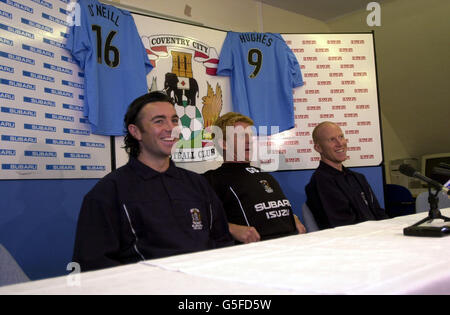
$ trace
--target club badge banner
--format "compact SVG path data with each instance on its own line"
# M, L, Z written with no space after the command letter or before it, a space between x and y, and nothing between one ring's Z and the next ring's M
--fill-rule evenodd
M220 160L221 158L213 144L212 135L205 131L222 114L231 111L231 97L228 78L215 76L219 59L218 54L227 33L174 22L155 19L138 15L133 15L136 24L149 58L154 67L147 78L150 90L163 90L174 99L176 112L180 118L181 131L177 145L173 151L172 158L177 163L205 162ZM123 150L123 138L117 138L116 143L118 156L117 161L118 166L124 163L127 159ZM154 24L148 21L154 19Z

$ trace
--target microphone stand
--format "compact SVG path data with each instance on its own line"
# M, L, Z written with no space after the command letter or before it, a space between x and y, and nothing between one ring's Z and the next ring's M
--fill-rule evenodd
M440 227L436 226L420 226L426 222L430 223L436 219L441 219L445 222L450 222L450 218L442 215L440 211L438 206L439 200L438 195L441 190L437 190L433 195L431 188L431 185L428 185L428 190L429 194L428 197L428 201L430 205L430 210L427 218L423 219L411 226L404 229L404 235L415 236L427 236L438 237L450 234L450 226L445 226Z

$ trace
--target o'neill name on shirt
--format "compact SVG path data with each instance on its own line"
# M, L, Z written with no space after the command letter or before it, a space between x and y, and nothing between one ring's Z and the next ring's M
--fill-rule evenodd
M119 20L120 16L115 14L114 11L111 10L107 7L103 5L99 4L95 4L95 8L93 3L92 5L88 5L89 12L92 17L96 16L104 18L113 23L118 27L119 27Z

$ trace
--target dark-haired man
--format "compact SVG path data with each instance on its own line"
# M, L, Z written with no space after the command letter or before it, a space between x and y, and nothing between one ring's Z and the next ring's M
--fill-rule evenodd
M130 157L128 164L107 175L85 196L79 218L73 260L79 263L82 271L111 267L161 257L216 248L232 244L223 207L216 195L202 176L176 167L170 158L172 148L178 139L173 136L173 131L179 121L171 99L166 94L159 92L152 92L137 99L131 104L125 117L126 136L125 141L125 148Z

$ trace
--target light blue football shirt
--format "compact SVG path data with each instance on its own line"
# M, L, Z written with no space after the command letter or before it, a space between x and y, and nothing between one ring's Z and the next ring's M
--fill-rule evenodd
M79 25L75 24L71 27L67 43L67 48L78 62L85 75L84 115L87 116L94 134L119 136L124 134L124 117L128 107L136 98L148 92L146 76L153 68L150 62L138 32L133 18L129 12L112 6L103 4L95 0L78 0L80 14Z
M295 124L293 102L293 88L304 85L299 64L295 56L280 34L266 33L244 33L228 32L221 50L217 74L231 77L231 83L233 110L250 117L254 120L259 134L272 134L270 126L279 126L279 132L293 128ZM261 133L259 127L267 125L267 133Z

